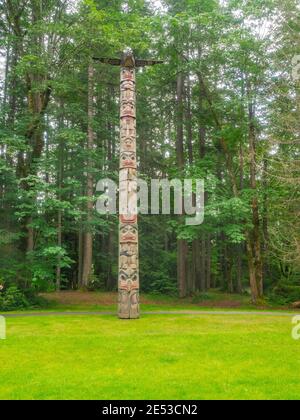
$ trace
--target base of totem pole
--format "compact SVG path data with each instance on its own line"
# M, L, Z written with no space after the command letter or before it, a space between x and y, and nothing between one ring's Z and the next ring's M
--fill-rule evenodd
M140 317L139 293L138 291L134 291L129 293L125 291L119 291L118 310L118 315L119 319L139 319Z

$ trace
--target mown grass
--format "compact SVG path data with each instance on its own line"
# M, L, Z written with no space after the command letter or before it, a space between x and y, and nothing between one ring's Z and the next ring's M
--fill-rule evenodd
M120 321L112 316L41 317L8 319L7 340L0 342L1 373L0 378L0 399L8 399L193 399L300 399L299 359L300 343L291 339L291 317L212 315L144 315L139 321Z

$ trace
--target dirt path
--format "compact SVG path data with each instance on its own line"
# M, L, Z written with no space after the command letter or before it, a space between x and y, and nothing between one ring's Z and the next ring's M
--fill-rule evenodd
M149 311L147 312L143 312L142 315L208 315L213 315L224 316L228 315L235 316L258 316L289 317L293 317L298 315L297 313L273 312L242 311ZM101 311L97 312L73 311L71 312L47 312L25 313L11 314L0 314L0 316L4 316L6 318L15 318L38 317L63 316L117 316L115 312Z

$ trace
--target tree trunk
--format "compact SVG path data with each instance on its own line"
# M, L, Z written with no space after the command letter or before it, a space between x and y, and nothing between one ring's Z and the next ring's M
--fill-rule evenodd
M262 222L263 232L263 251L265 256L264 271L264 277L267 277L269 275L270 271L269 263L268 259L269 243L269 231L268 208L268 174L267 176L268 168L268 161L266 157L264 160L264 167L262 185L264 193L263 198L263 218Z
M33 221L32 217L29 217L27 220L27 253L29 253L33 251L34 249L34 230L31 226L31 225Z
M251 233L247 232L247 241L246 241L248 260L249 273L250 281L250 285L251 291L252 301L255 305L257 303L259 296L259 292L256 279L255 261L253 255L253 250L251 244L251 240L249 236L250 234Z
M77 280L78 286L81 286L82 284L83 263L83 234L82 219L80 222L78 234L78 276Z
M177 268L178 278L179 298L183 298L187 296L187 253L188 255L187 243L185 240L179 239L177 241Z
M83 264L81 287L86 288L88 287L92 271L93 249L93 237L91 224L92 220L93 204L93 187L92 160L91 155L94 145L94 132L93 127L94 109L93 105L94 95L94 71L93 64L91 63L88 70L88 135L87 150L88 154L87 165L87 186L86 190L87 204L87 226L84 235Z
M10 54L11 48L10 50L10 45L8 45L6 52L5 69L4 88L3 105L5 110L7 104L8 98L8 80L10 65Z
M237 291L240 295L241 294L243 290L242 277L243 279L243 257L244 245L245 244L241 243L237 245L237 258L236 262L237 278ZM240 190L242 191L244 188L244 154L242 141L240 141L239 159L240 163Z
M195 239L193 242L193 255L195 271L195 289L196 291L200 291L201 289L201 284L202 282L201 277L203 273L201 271L201 260L200 245L200 241L199 239Z
M186 121L187 129L187 136L188 156L190 165L194 164L193 163L193 133L192 120L191 99L191 86L190 77L188 74L187 81L187 92L186 96L187 104Z
M211 236L209 233L208 236L206 243L206 251L207 249L206 258L206 286L207 290L210 290L211 288L211 267L212 263L211 258L212 258L211 253L212 249L211 242Z
M181 71L177 77L177 134L177 140L176 144L177 156L177 161L179 169L182 176L183 172L185 163L184 154L184 126L183 122L184 112L183 100L184 82L184 77Z
M234 293L234 289L232 273L232 269L233 265L232 263L231 248L227 245L225 245L225 253L226 273L226 277L228 292L230 293Z
M198 120L199 140L199 153L200 159L204 159L206 152L206 130L203 123L204 106L203 105L204 98L203 87L201 81L200 76L198 76L199 82L199 99L198 112L199 116Z
M201 251L200 256L201 260L201 290L202 292L206 291L206 242L205 235L206 234L202 233L201 242Z
M252 206L252 212L253 228L252 233L250 239L251 249L253 261L255 272L255 276L257 285L258 297L263 297L263 267L261 247L260 228L259 206L257 193L256 170L256 135L255 120L254 122L255 115L254 106L251 102L249 105L249 143L250 165L250 187L253 191Z
M114 234L113 229L109 231L108 239L108 243L107 247L108 253L108 262L107 275L107 279L106 286L107 290L111 291L115 290L117 285L116 280L113 276L113 269L112 271L114 257L115 255L114 248L115 250L114 241Z
M58 162L57 181L58 195L58 199L61 203L62 197L62 190L64 167L64 145L63 140L60 136L59 140L58 153ZM57 244L59 248L62 248L62 220L63 216L61 208L59 209L57 215ZM58 292L61 288L61 258L59 255L57 259L56 276L56 289ZM60 120L60 126L63 124Z
M242 244L238 244L237 247L237 258L236 262L237 276L237 293L241 294L243 291L242 279L243 275L243 267L242 262L243 262L242 258L243 254L243 248Z
M192 243L192 247L191 264L191 287L190 291L193 293L195 293L197 288L196 283L197 285L197 263L196 265L197 258L197 254L196 241L195 239Z
M184 135L183 112L183 98L184 80L183 75L180 71L177 78L177 141L176 145L177 153L177 162L178 166L181 176L183 175L185 162L184 155ZM179 296L182 298L187 295L187 261L188 249L187 242L182 239L177 239L177 272L178 282Z
M58 211L57 222L57 246L60 248L62 248L62 211L60 210ZM56 276L56 291L58 291L59 292L61 288L61 258L59 255L57 259Z

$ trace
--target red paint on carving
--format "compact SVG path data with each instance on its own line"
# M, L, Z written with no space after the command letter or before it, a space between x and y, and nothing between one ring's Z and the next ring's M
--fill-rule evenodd
M126 282L128 281L123 281L121 280L119 287L120 290L125 290L129 292L133 290L138 290L139 288L139 286L138 281L132 281Z
M137 220L137 215L129 216L125 215L121 215L120 218L121 223L124 224L136 224Z
M133 73L129 71L127 71L123 73L122 77L122 81L133 81Z
M124 160L126 161L122 161L122 168L135 168L136 166L136 165L135 161L129 160Z
M132 234L126 234L122 236L121 241L123 243L134 243L138 240L137 239L136 235Z

